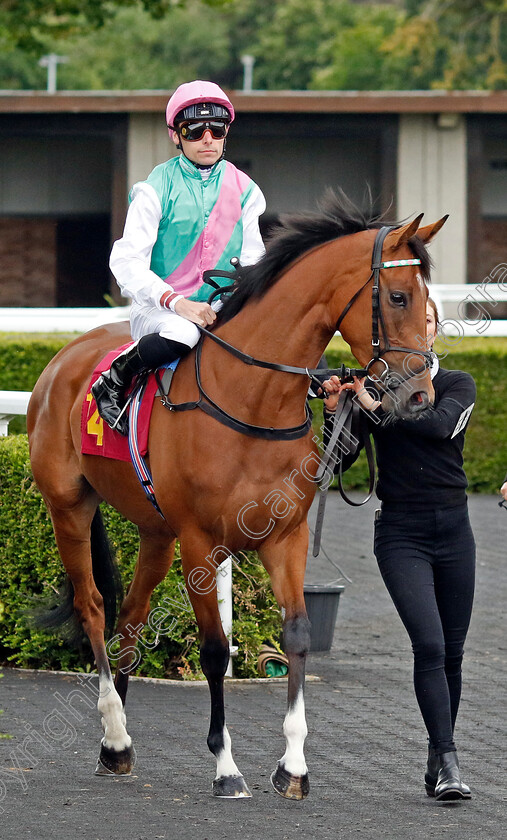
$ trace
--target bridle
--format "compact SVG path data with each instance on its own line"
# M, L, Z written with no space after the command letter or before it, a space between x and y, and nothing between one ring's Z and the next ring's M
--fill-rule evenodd
M390 226L383 226L377 231L372 254L371 273L368 279L353 296L343 310L337 321L336 329L339 330L343 320L363 291L373 278L372 291L372 357L366 366L364 375L370 375L371 369L375 363L380 361L385 366L383 372L379 375L375 373L372 377L376 385L384 391L393 391L405 381L422 373L431 366L432 357L430 352L406 347L394 346L389 343L380 301L380 270L411 265L420 265L421 261L417 258L382 262L382 255L383 244L386 237L396 227ZM413 372L403 374L391 371L388 364L383 357L390 352L400 352L423 357L424 365ZM385 346L380 349L380 334L379 325L383 333Z
M184 411L199 408L226 426L249 436L272 440L293 440L303 437L310 430L312 417L307 404L305 420L298 426L282 428L257 426L235 418L223 409L205 392L201 377L201 361L204 338L210 339L245 364L271 370L307 376L322 389L321 382L333 375L337 375L342 382L371 375L375 385L384 391L394 390L407 380L418 375L431 366L431 354L426 351L389 345L380 302L380 270L394 267L421 264L419 259L402 260L382 262L382 250L384 241L388 233L395 228L390 226L383 226L377 231L372 254L371 273L368 279L353 296L343 310L336 324L337 331L345 317L362 292L373 278L372 295L372 358L364 368L349 368L342 364L340 368L318 368L312 369L281 364L257 359L233 346L206 328L196 325L202 334L196 348L195 360L196 380L200 396L198 400L176 404L160 391L163 405L170 411ZM421 356L425 363L416 371L403 374L391 371L383 355L395 351ZM227 276L237 280L237 275L220 271L205 272L207 282L215 286L220 293L225 289L212 281L212 276ZM386 367L380 376L371 373L372 366L380 360ZM380 349L380 328L383 334L385 346Z

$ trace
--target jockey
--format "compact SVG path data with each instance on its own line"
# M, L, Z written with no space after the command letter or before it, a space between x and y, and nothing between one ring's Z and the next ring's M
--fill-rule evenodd
M261 189L245 174L224 158L226 140L234 115L233 104L217 84L205 81L192 81L177 88L167 104L166 119L170 139L181 153L155 168L145 181L134 184L129 196L130 203L122 238L114 243L109 265L123 296L131 299L130 320L133 345L119 355L93 385L92 391L100 415L109 426L127 435L128 423L125 414L125 393L134 375L181 357L197 344L200 334L196 324L205 328L214 322L220 303L216 300L211 306L206 302L212 290L203 280L203 271L213 269L230 270L230 259L236 256L243 265L253 264L263 255L264 247L259 229L259 217L267 207Z

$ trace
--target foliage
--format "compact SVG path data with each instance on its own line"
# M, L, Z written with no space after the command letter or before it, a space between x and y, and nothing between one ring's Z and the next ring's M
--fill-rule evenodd
M211 78L230 88L242 87L242 56L247 53L255 57L254 89L306 89L403 90L441 88L504 89L507 82L507 0L399 0L395 2L354 2L350 0L157 0L84 0L79 4L73 0L0 0L0 87L29 89L44 87L45 70L37 65L35 57L50 52L62 53L70 59L57 70L60 89L168 89L193 77Z
M0 369L0 390L25 391L31 391L40 373L57 352L68 343L69 336L56 336L32 335L0 334L0 350L3 355L4 363ZM9 425L9 432L17 433L26 431L26 419L20 416L13 419Z
M476 404L470 420L465 439L464 464L469 484L469 492L497 494L506 472L505 455L507 448L507 436L504 413L507 402L507 338L464 338L453 349L439 341L435 346L443 367L468 371L474 378L477 388ZM363 452L356 463L345 474L344 485L350 489L365 490L367 486L367 463ZM335 338L326 353L329 365L334 366L343 363L347 365L355 364L348 347L341 339ZM317 423L322 422L319 415Z
M23 613L41 599L53 601L64 579L63 568L57 552L49 516L31 475L26 435L14 435L0 440L0 542L1 546L0 581L0 658L25 667L89 671L93 666L91 649L85 641L78 649L71 648L65 639L30 629ZM178 552L174 564L163 582L156 589L150 605L165 607L172 631L156 640L149 629L143 631L140 662L134 673L157 677L179 677L194 679L200 676L198 634L193 612L184 592L180 558ZM234 594L233 638L239 649L234 672L239 676L256 676L259 648L266 642L276 645L281 629L281 616L270 587L268 576L253 553L240 556L234 575ZM102 505L104 521L121 570L125 589L132 578L137 555L138 537L136 528L108 506Z
M0 40L28 51L37 51L44 42L50 37L58 39L84 32L97 30L116 16L118 9L129 7L143 8L155 19L160 20L177 8L185 5L185 0L35 0L0 0ZM220 7L231 0L199 0L206 6Z
M317 0L311 4L301 0L288 0L283 3L275 3L272 22L259 31L257 41L250 50L257 57L256 84L267 89L306 89L376 89L381 85L384 56L381 51L383 41L403 18L403 13L394 5L358 4L344 0Z
M256 37L248 51L256 57L255 84L262 89L304 89L308 87L315 68L325 64L326 58L323 48L333 38L335 33L351 25L356 13L353 3L333 0L315 0L310 4L302 0L287 0L283 3L277 2L272 4L271 20L256 32Z
M0 334L0 350L2 354L3 364L0 369L0 390L31 391L43 369L56 354L61 349L69 342L69 335L22 334L5 334Z
M414 87L428 87L448 89L504 89L507 85L507 0L449 0L445 3L439 3L432 0L406 0L407 14L405 19L381 46L386 58L386 67L392 74L392 82L402 89Z
M228 56L228 36L222 17L197 2L192 2L184 9L178 8L162 20L156 20L137 9L119 10L114 22L106 25L91 37L71 39L64 45L69 61L58 69L59 87L70 89L81 88L96 89L117 87L120 78L122 87L127 89L172 88L192 78L223 78Z

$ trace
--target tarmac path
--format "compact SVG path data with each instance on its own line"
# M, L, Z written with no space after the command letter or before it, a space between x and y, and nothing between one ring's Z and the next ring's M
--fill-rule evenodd
M323 544L326 551L353 578L341 598L332 651L309 656L308 673L321 678L306 684L308 728L307 751L311 788L309 798L300 804L283 800L271 788L269 777L284 749L282 726L287 688L282 682L229 683L226 693L227 715L236 761L253 793L252 800L217 800L210 795L215 761L206 748L209 702L206 685L132 682L127 704L128 724L138 754L132 777L108 778L93 776L100 740L100 723L95 707L94 682L85 677L4 669L0 685L1 731L12 736L0 742L0 838L46 840L241 840L309 838L423 840L499 840L507 835L507 740L506 727L507 649L505 603L507 596L507 513L497 506L497 498L479 495L470 499L471 518L479 547L476 603L465 656L463 697L456 734L463 776L473 789L471 802L439 804L425 795L423 777L426 754L425 733L412 689L412 663L408 640L382 582L372 554L373 500L364 508L347 508L334 492L329 497ZM325 583L338 576L325 559L310 562L308 580Z

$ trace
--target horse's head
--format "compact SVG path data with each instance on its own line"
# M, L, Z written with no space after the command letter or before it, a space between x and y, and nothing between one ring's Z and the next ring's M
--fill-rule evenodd
M426 339L426 308L428 291L425 280L429 279L430 260L425 247L446 221L447 216L433 224L420 228L421 214L417 219L399 228L383 228L375 232L374 241L371 230L369 242L372 255L370 280L364 283L364 265L357 264L358 283L352 306L343 311L338 322L338 326L359 362L366 368L382 394L382 407L388 412L400 417L413 417L433 402L434 392L430 375L430 361ZM365 324L371 325L371 330L365 330Z

